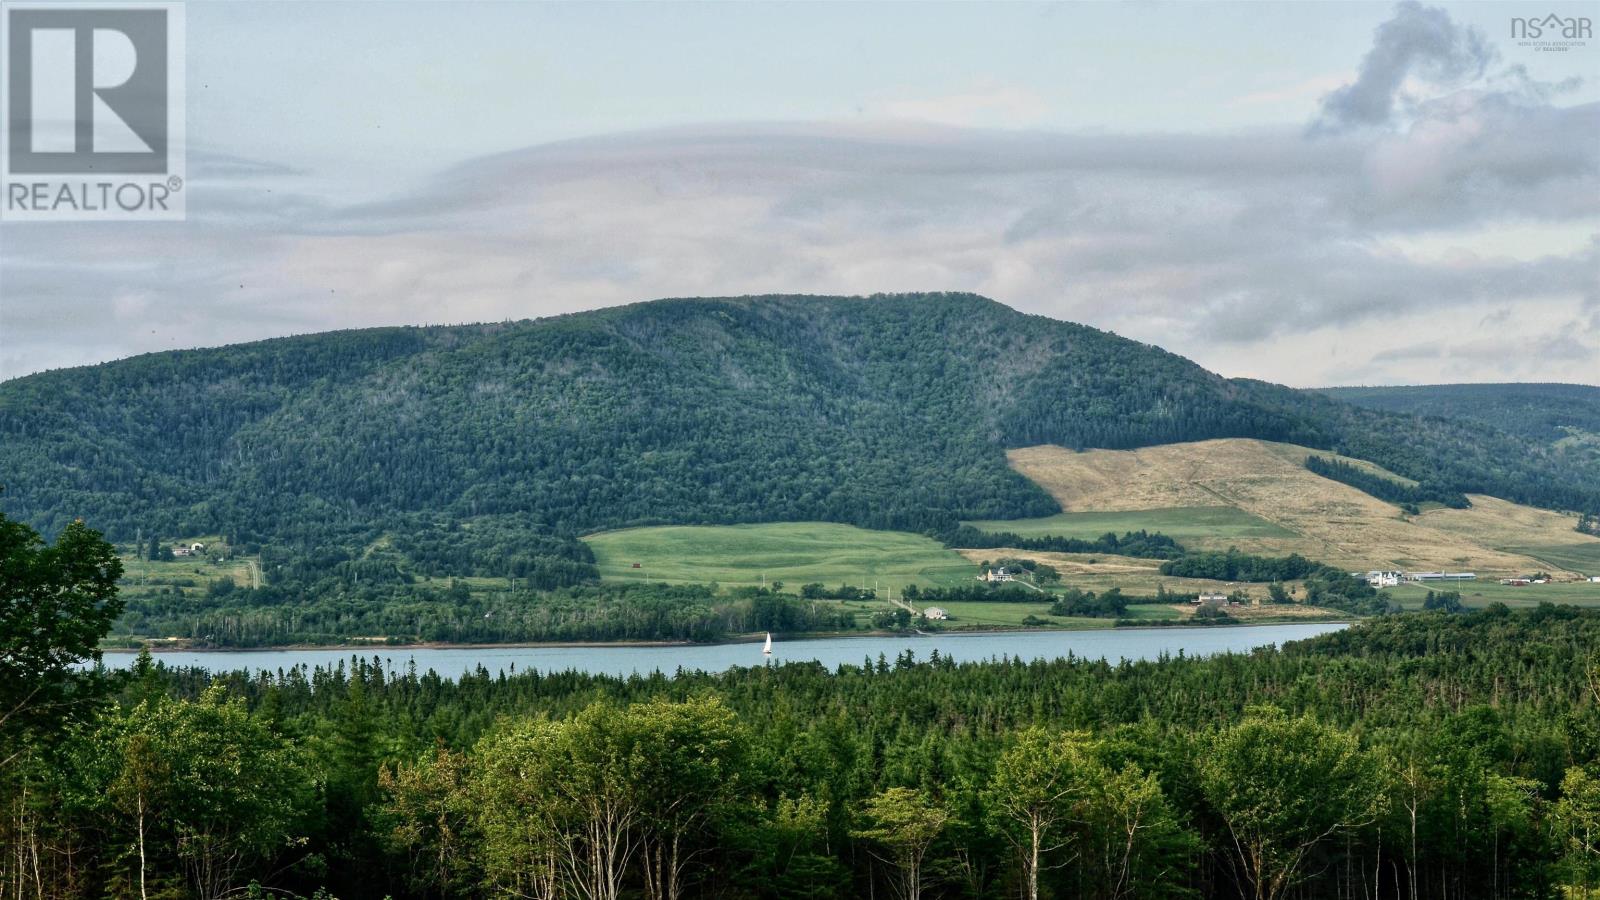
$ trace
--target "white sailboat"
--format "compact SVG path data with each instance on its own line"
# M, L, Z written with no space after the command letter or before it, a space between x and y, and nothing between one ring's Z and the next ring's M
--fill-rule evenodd
M765 639L765 643L762 651L764 655L772 655L772 637L769 631Z

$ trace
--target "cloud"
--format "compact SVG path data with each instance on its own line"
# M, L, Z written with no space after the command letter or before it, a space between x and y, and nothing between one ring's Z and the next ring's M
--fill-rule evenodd
M1331 132L1356 127L1388 125L1393 121L1397 99L1408 77L1432 85L1449 85L1481 77L1496 55L1481 31L1455 23L1444 9L1424 6L1414 0L1405 0L1397 6L1394 16L1377 27L1373 46L1364 57L1356 80L1333 91L1324 100L1317 128Z
M470 160L375 201L344 205L318 172L226 157L196 163L189 223L145 226L1 227L0 376L154 350L346 327L495 320L540 316L663 296L973 290L1026 310L1095 325L1172 349L1219 371L1301 385L1521 377L1594 382L1593 359L1580 354L1600 342L1600 104L1559 105L1563 92L1509 68L1416 100L1384 128L1325 129L1311 136L1300 126L1209 134L1078 134L954 127L903 121L744 123L632 132L547 144ZM1374 60L1426 42L1383 27L1355 85L1378 83ZM1400 6L1395 22L1421 17L1443 34L1462 32L1422 7ZM1523 348L1445 358L1443 346ZM1409 71L1433 71L1412 52ZM1569 335L1569 343L1539 344L1549 334Z

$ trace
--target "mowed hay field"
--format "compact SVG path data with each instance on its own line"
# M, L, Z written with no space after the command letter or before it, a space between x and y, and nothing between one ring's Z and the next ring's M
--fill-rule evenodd
M1165 531L1158 523L1186 524L1179 511L1188 510L1198 517L1215 517L1220 506L1244 513L1250 518L1226 520L1213 532L1192 528L1168 532L1191 548L1279 555L1294 552L1353 571L1386 568L1410 570L1471 570L1492 578L1543 570L1568 580L1587 570L1575 565L1600 552L1600 540L1575 532L1576 517L1529 508L1490 497L1473 496L1470 510L1432 510L1415 517L1404 516L1396 506L1304 469L1304 459L1315 451L1299 446L1244 439L1226 439L1121 451L1099 450L1076 452L1053 445L1010 450L1011 466L1052 494L1067 512L1054 518L1063 530L1079 523L1087 532L1103 533L1108 523ZM1016 530L1017 523L985 522L992 530ZM1369 470L1394 477L1372 464L1346 459ZM1264 533L1255 519L1275 527L1280 533ZM1036 529L1050 520L1023 520Z
M895 590L896 595L911 583L922 587L972 583L979 570L959 554L924 536L900 532L874 531L831 523L771 523L727 526L669 526L636 528L598 533L584 538L593 550L603 579L677 583L718 583L724 586L757 585L781 580L790 593L809 582Z

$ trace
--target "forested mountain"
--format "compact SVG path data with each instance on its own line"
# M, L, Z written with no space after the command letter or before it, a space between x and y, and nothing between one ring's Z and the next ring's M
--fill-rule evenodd
M1035 444L1119 448L1229 436L1288 441L1368 459L1416 480L1548 506L1600 510L1600 472L1547 443L1483 425L1369 410L1317 394L1217 376L1173 354L1084 326L1023 314L972 294L920 294L857 298L780 296L658 301L540 320L473 326L363 330L151 355L0 382L0 508L51 534L78 516L114 537L222 534L237 544L262 543L272 579L336 571L367 580L405 564L429 573L515 575L552 587L593 576L587 549L571 538L586 531L634 524L820 520L922 531L949 527L956 519L1037 516L1056 511L1048 495L1007 467L1004 449Z
M1575 431L1600 436L1600 387L1574 384L1454 384L1390 387L1343 387L1323 389L1322 393L1359 406L1377 410L1474 422L1542 441L1555 442L1571 436Z

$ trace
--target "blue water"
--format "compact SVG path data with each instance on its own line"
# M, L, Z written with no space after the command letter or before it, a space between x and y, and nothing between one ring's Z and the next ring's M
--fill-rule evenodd
M883 655L892 661L909 648L919 660L927 660L936 648L942 657L963 661L999 658L1051 659L1068 657L1138 661L1169 655L1203 656L1227 652L1242 652L1344 629L1344 624L1322 623L1225 627L1173 627L1077 631L853 637L774 641L772 662L818 661L831 669L842 663L856 664ZM251 651L172 651L155 654L168 667L198 666L214 671L287 669L297 665L330 667L353 656L384 659L386 668L402 669L413 661L419 673L432 670L451 678L482 666L491 673L528 670L581 672L622 676L684 670L720 671L765 663L759 642L710 645L414 648L386 647L324 650L294 649ZM126 669L135 658L134 652L106 651L106 665Z

